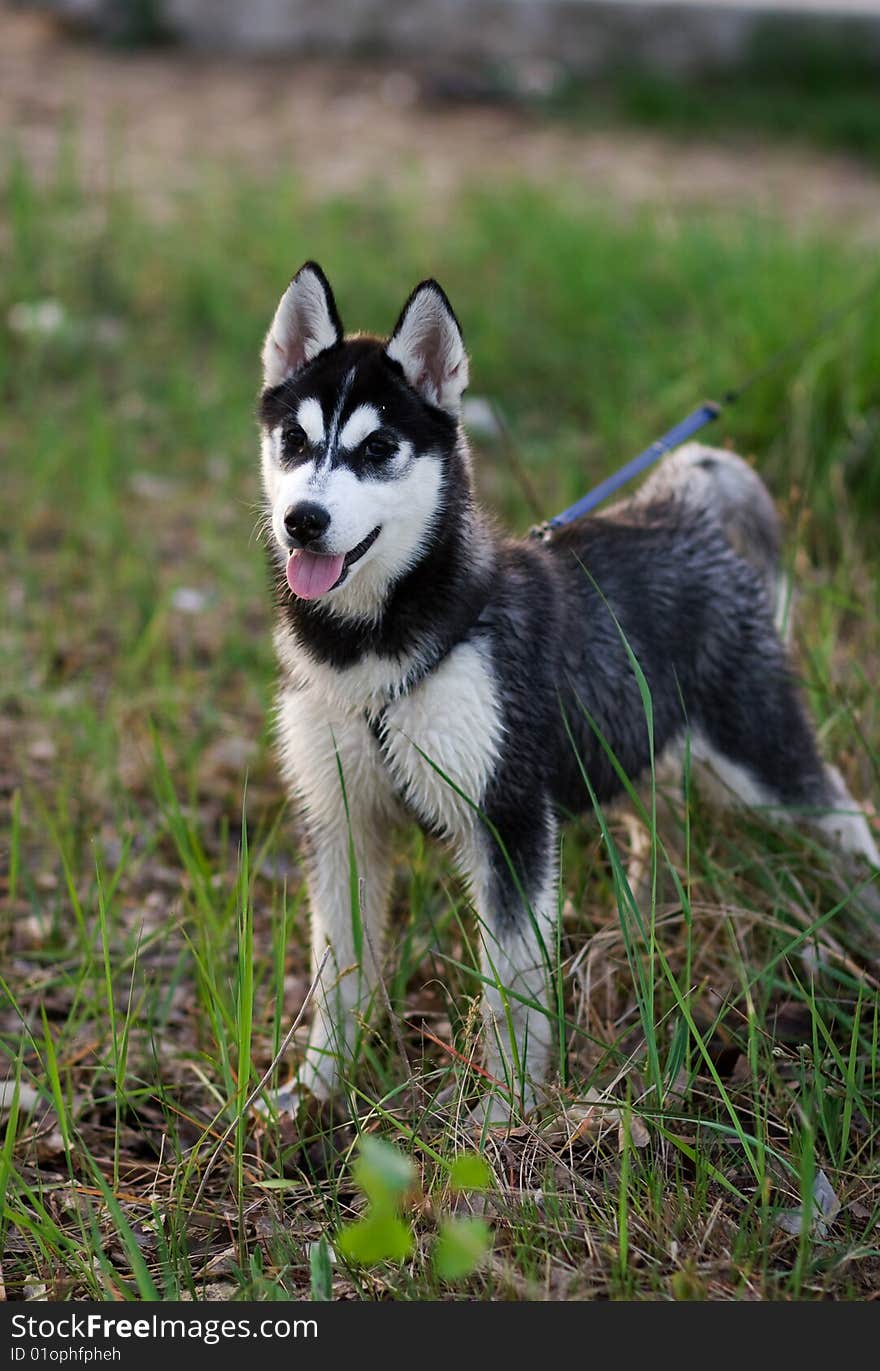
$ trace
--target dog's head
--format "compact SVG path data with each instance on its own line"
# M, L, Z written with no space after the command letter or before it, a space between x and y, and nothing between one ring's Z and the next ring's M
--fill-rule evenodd
M459 445L459 408L468 377L468 362L457 320L441 287L427 280L412 292L388 340L360 335L345 337L329 283L316 263L306 263L295 276L280 301L263 347L263 390L260 406L263 484L270 509L271 531L292 595L303 601L319 600L346 613L374 614L388 588L418 561L432 537L445 507L450 463Z

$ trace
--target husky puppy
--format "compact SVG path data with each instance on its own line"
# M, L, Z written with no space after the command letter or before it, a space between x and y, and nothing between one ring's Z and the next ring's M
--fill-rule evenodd
M649 732L632 653L651 689L655 755L689 750L712 769L729 800L805 818L876 867L880 857L867 823L837 772L823 762L774 620L780 536L772 500L751 468L728 452L692 444L669 457L634 498L536 541L499 537L475 503L470 454L459 416L469 365L456 316L437 282L425 281L412 292L389 338L345 336L329 284L317 264L306 263L283 294L263 348L262 473L277 594L278 724L283 774L302 811L307 838L313 965L332 949L317 989L311 1037L296 1081L279 1102L292 1110L303 1092L328 1098L345 1072L360 1021L378 986L392 873L392 831L405 817L446 841L470 887L482 942L486 1062L494 1087L488 1117L530 1108L551 1066L553 1033L547 998L557 915L558 815L592 808L584 773L599 804L613 800L623 788L608 752L634 781L650 767Z

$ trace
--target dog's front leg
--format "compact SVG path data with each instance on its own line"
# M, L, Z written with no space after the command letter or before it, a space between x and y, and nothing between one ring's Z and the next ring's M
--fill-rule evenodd
M331 951L315 990L312 1028L297 1082L299 1089L323 1100L334 1092L341 1076L352 1063L359 1027L371 1008L380 974L392 867L386 838L374 822L364 822L361 815L351 816L353 831L349 842L348 824L328 829L308 823L310 854L308 888L310 905L312 974L316 976L327 947Z
M392 871L390 840L395 803L374 740L363 719L329 714L324 704L310 693L292 690L283 698L279 714L284 770L302 811L307 838L308 889L311 925L312 975L316 975L328 946L331 950L315 990L311 1034L297 1079L279 1095L278 1106L294 1111L303 1092L323 1100L333 1094L351 1064L362 1019L370 1009L380 974Z
M558 1035L556 1015L551 1005L550 984L556 953L558 906L557 877L557 824L548 811L542 823L539 819L527 840L527 851L511 837L506 843L502 827L493 834L481 828L475 835L470 864L470 878L479 925L484 990L483 1007L486 1067L492 1082L484 1105L476 1114L491 1123L506 1122L517 1110L527 1114L538 1102L539 1090L550 1074Z

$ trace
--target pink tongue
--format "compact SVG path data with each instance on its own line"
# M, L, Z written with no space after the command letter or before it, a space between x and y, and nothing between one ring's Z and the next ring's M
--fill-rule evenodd
M336 582L342 574L344 555L331 556L314 554L304 550L295 550L290 555L286 565L286 575L288 584L294 595L307 600L315 599L326 593Z

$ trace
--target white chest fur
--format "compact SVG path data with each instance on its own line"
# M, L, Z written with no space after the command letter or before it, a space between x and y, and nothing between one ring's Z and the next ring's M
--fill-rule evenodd
M320 787L338 787L327 752L325 768L314 764L316 733L347 739L348 765L353 766L358 783L374 788L377 769L383 773L380 790L388 783L415 817L457 841L471 830L497 762L502 743L503 725L495 675L488 643L480 639L457 646L412 692L386 705L382 728L382 759L364 718L366 713L374 713L393 693L402 673L386 660L370 658L343 673L315 665L289 649L281 653L283 664L293 668L301 688L290 695L280 718L285 768L309 807L321 809Z
M385 757L395 785L420 818L452 837L461 837L472 825L497 762L501 745L503 726L495 677L487 642L479 640L461 644L410 694L392 704L386 711L383 735Z
M400 692L403 684L411 676L417 676L424 665L417 655L392 658L366 654L351 666L339 669L317 662L309 656L286 626L276 631L275 646L281 665L297 685L305 687L314 698L325 703L328 716L375 714Z

